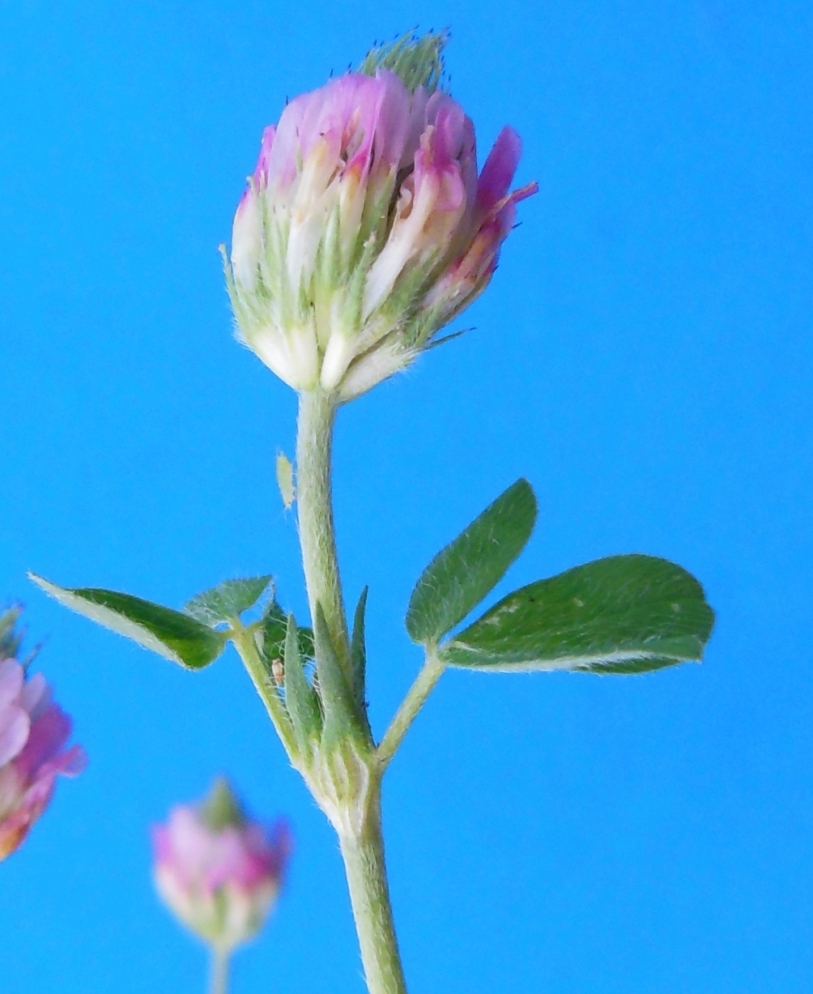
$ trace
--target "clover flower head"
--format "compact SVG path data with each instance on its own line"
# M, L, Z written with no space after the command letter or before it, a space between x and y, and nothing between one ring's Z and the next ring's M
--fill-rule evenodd
M74 776L85 766L85 753L79 745L65 748L71 732L71 719L53 700L51 689L40 672L29 677L23 665L14 658L0 658L0 859L4 859L18 848L51 799L58 775Z
M512 128L503 128L478 176L474 126L460 105L439 86L443 37L433 35L372 53L361 67L289 102L276 125L265 128L259 158L236 212L226 273L238 335L279 377L298 391L324 390L343 403L408 365L431 342L436 333L479 295L493 276L502 244L514 223L516 203L536 191L536 183L510 191L521 152L520 138Z
M277 898L291 849L290 834L284 821L269 827L248 819L227 782L219 778L205 802L174 807L166 824L154 826L152 833L155 863L154 878L159 895L184 925L213 947L228 951L252 938L260 929Z

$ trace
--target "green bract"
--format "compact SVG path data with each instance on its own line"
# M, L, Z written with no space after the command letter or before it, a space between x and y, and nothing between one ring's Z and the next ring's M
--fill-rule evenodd
M317 695L306 676L299 647L299 640L296 622L293 615L288 614L284 656L284 678L285 702L293 724L299 750L306 754L310 747L320 739L322 728L322 717Z
M322 745L328 753L344 739L360 736L366 742L369 738L369 730L362 704L358 701L339 661L321 606L317 606L314 630L316 653L316 665L324 718Z
M355 613L350 649L352 687L354 695L362 713L366 716L365 688L366 684L366 653L365 630L365 616L368 590L365 586L359 599Z

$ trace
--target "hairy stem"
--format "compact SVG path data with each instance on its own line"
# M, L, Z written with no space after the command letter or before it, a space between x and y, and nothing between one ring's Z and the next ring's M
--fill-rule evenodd
M344 862L354 918L359 939L362 961L369 994L406 994L406 985L395 932L386 873L380 809L380 789L376 783L365 816L356 829L340 836L340 847Z
M409 691L399 707L377 749L376 756L379 766L384 770L397 750L420 709L437 683L445 669L445 665L430 653Z
M350 654L335 539L332 504L331 457L335 406L329 395L316 389L300 393L297 432L296 463L299 534L311 617L315 620L317 603L322 607L337 657L349 677Z
M300 394L296 457L299 534L311 617L317 619L317 604L323 613L338 666L342 668L349 684L353 685L350 651L336 548L331 493L331 453L335 406L329 395L316 390ZM339 839L369 994L406 994L406 986L394 928L386 874L380 808L380 778L376 769L367 769L373 779L369 790L345 801L349 817L340 820ZM348 786L343 782L333 782L333 787L343 790ZM328 657L319 660L321 665L331 665Z
M214 945L212 949L210 977L209 994L227 994L228 986L229 960L229 952L221 947Z

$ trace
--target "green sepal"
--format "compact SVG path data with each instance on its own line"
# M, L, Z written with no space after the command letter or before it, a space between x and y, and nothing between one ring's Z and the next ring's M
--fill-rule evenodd
M508 672L547 670L587 671L608 674L640 673L687 661L700 661L714 624L714 612L708 604L701 584L682 567L663 559L642 555L625 555L605 558L567 571L555 577L533 583L507 596L471 625L439 648L438 657L449 665Z
M247 819L239 799L225 776L218 776L213 783L209 793L198 809L201 821L213 832L220 833L229 828L241 829L246 825Z
M529 483L521 478L505 491L454 540L436 555L420 577L412 593L406 618L406 628L413 641L424 644L434 642L449 631L477 606L499 581L527 543L536 521L537 508L535 496Z
M183 608L184 612L202 623L212 627L239 616L254 605L263 594L272 580L271 574L262 577L227 580L193 597Z
M399 76L409 91L413 92L422 86L431 94L439 86L444 74L443 50L449 39L449 32L428 32L422 37L418 37L411 31L388 45L373 47L362 62L357 71L363 74L374 76L381 69L389 70Z
M22 637L16 627L23 608L19 605L14 605L0 613L0 660L17 657L22 641Z
M319 739L322 729L322 718L318 700L315 690L309 683L304 670L303 659L300 653L299 640L296 622L293 614L288 614L284 654L284 685L286 706L292 721L298 745L301 751L306 751L311 741Z
M63 605L111 630L127 637L162 656L189 669L201 669L215 660L224 649L228 633L215 631L188 615L124 593L94 588L63 588L49 582L33 573L29 573L29 578Z
M366 720L362 718L358 704L334 648L322 607L317 603L314 629L318 683L324 717L322 745L328 751L345 738L361 733L366 740L368 736Z

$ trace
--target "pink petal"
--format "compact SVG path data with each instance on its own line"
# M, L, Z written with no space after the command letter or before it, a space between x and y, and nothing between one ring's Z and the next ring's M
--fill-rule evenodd
M52 760L46 763L40 768L41 772L53 773L73 777L83 772L87 765L87 754L80 745L76 744L65 752L58 755Z
M174 865L179 874L186 882L191 882L200 876L210 857L215 836L206 826L201 823L194 807L178 805L171 813L168 828L171 841L172 853L169 861Z
M28 820L32 822L38 818L49 802L54 790L56 774L48 774L37 779L25 792L18 810L25 813Z
M264 129L261 144L261 149L254 173L255 182L259 185L267 183L269 163L271 153L276 133L276 126L270 125Z
M42 673L37 673L24 682L20 697L22 704L33 719L39 716L51 702L51 690Z
M3 766L19 755L23 749L28 739L31 725L29 715L22 707L11 705L4 708L0 707L0 766Z
M396 166L401 160L409 129L409 95L398 77L390 73L381 73L375 78L350 73L332 80L322 88L297 97L283 110L267 160L269 183L277 181L284 185L293 181L301 164L319 141L326 141L338 168L351 168L366 174L374 156L376 162Z
M72 724L70 719L57 705L51 705L32 724L29 737L24 749L16 759L14 763L25 777L32 778L38 768L55 757L70 736Z
M24 673L22 666L15 659L5 659L0 662L0 707L17 701L23 687Z
M172 854L172 845L169 830L167 826L158 824L151 826L151 836L153 847L153 852L154 858L157 863L164 863L170 861Z
M402 166L406 153L411 158L418 141L422 124L415 121L415 97L409 94L399 77L385 70L380 70L375 79L384 87L384 97L381 103L376 123L375 158L377 163L394 170ZM412 141L412 147L407 149Z
M477 191L478 208L484 213L488 213L507 193L516 171L521 154L521 142L517 133L511 127L504 127L498 136L486 161L479 179Z
M301 155L299 137L303 119L313 95L309 93L298 97L288 104L282 114L276 129L273 143L269 150L266 167L268 184L272 185L276 183L287 184L293 180L296 174Z

